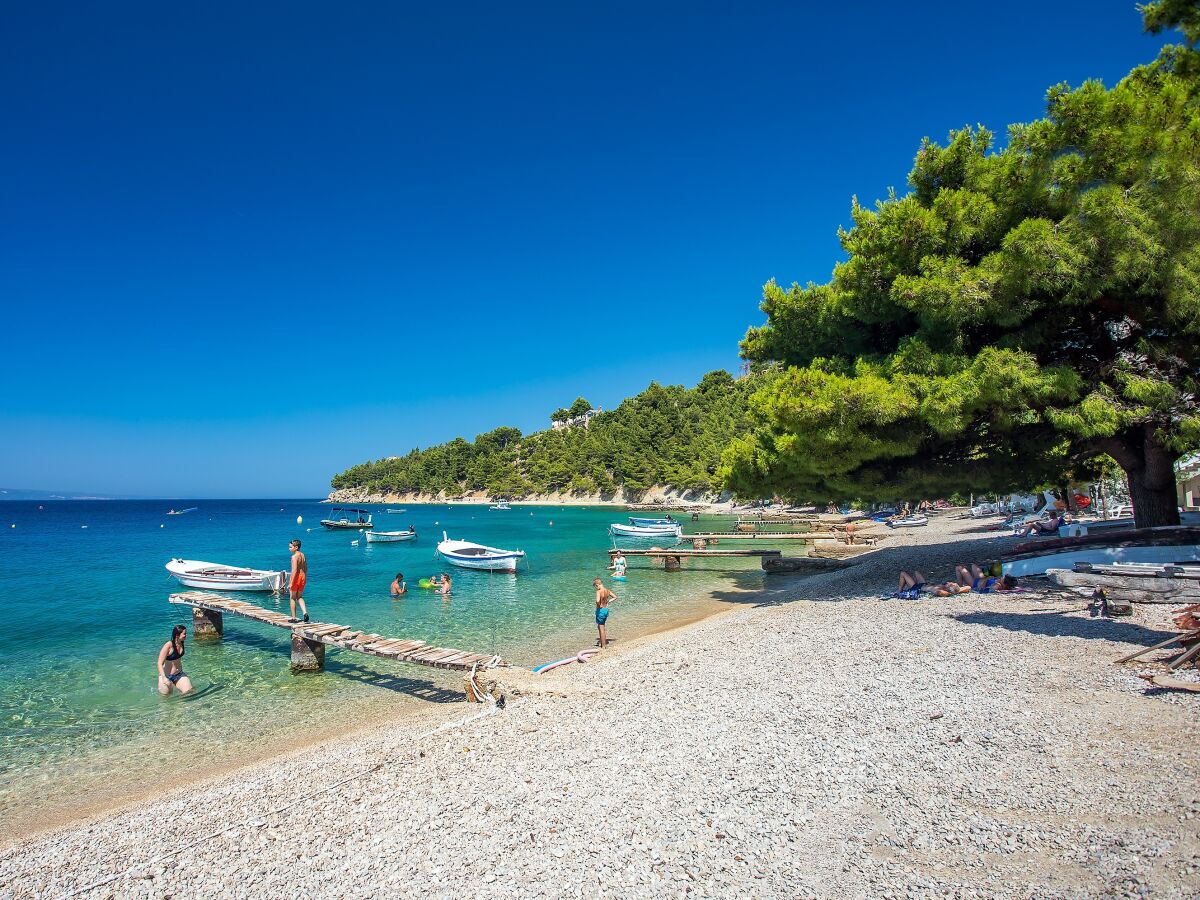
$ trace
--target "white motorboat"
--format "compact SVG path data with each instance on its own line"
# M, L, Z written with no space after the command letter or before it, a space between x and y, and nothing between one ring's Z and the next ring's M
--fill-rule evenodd
M287 572L250 569L197 560L173 559L165 566L169 573L185 586L197 588L227 591L280 591L286 587L289 577Z
M613 536L656 538L670 537L679 538L682 534L682 527L678 522L653 525L643 525L635 524L631 518L629 525L614 523L610 525L609 532Z
M928 523L928 517L921 515L914 515L886 522L889 527L913 527L926 526Z
M321 519L321 526L332 529L343 529L370 530L372 526L372 515L370 511L365 509L333 507L331 518Z
M1100 566L1118 564L1143 563L1159 565L1167 564L1194 563L1200 561L1200 528L1187 526L1170 526L1125 531L1107 530L1076 537L1034 539L1017 545L1001 559L1003 574L1010 574L1016 577L1042 575L1049 569L1070 569L1079 562Z
M415 529L400 531L367 531L365 535L368 543L379 543L408 541L416 539L417 535Z
M437 546L437 551L448 563L465 568L501 572L516 572L517 563L526 556L525 551L515 550L505 550L460 540L450 540L444 531L442 541Z
M389 514L402 514L408 511L404 508L387 508L386 511Z
M490 506L490 510L495 510L506 511L511 509L511 508L507 500L499 499L494 505Z

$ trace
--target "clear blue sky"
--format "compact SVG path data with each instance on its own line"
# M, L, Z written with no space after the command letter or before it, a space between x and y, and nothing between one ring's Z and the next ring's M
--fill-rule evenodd
M1111 84L1164 41L1142 34L1134 2L846 4L610 3L469 4L331 3L155 3L8 5L0 41L0 298L3 302L0 486L171 496L318 496L334 472L351 464L507 424L534 431L579 394L608 407L652 381L693 384L708 369L737 367L737 343L758 312L763 281L826 280L839 253L835 227L847 221L851 194L869 203L904 181L919 140L971 122L1002 129L1041 115L1047 86L1097 77Z

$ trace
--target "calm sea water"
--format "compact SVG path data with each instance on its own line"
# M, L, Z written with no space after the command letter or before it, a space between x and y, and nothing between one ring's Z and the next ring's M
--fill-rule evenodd
M163 565L174 556L277 570L289 566L288 540L299 536L310 563L306 600L313 619L505 657L514 664L532 665L594 643L592 580L606 571L607 524L628 515L605 508L522 507L496 512L483 507L411 505L400 516L372 506L379 528L417 527L418 542L369 545L357 532L329 531L318 526L329 507L311 500L175 501L8 502L0 504L0 595L5 603L0 639L0 817L13 829L28 827L68 795L101 803L121 798L193 765L232 763L320 731L361 722L364 710L461 699L459 677L338 650L328 651L325 674L292 675L287 632L229 616L221 641L188 640L185 668L198 690L192 698L161 698L156 691L156 655L176 623L190 624L190 610L168 604L168 594L183 589L167 577ZM726 586L756 587L762 579L755 560L707 560L683 573L665 573L635 559L628 583L612 585L619 596L608 629L616 642L712 609L711 592ZM454 570L454 597L445 600L416 586L418 579L447 568L433 554L443 529L453 536L529 553L517 576ZM396 572L403 572L411 593L394 601L387 590ZM241 593L243 599L286 610L287 599ZM199 507L184 516L164 515L171 508ZM719 526L719 520L706 517L698 527Z

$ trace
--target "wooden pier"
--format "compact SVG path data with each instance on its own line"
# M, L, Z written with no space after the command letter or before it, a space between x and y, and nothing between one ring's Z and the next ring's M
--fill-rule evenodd
M424 641L393 638L353 630L347 626L317 622L292 622L285 614L226 596L200 591L192 591L169 595L171 604L191 607L193 612L193 634L199 637L220 637L224 630L224 614L228 613L291 631L292 644L291 661L294 670L321 671L324 667L325 648L329 646L397 661L453 670L466 671L506 666L506 662L498 657L453 649L428 646Z
M608 551L611 562L617 555L646 557L662 560L665 568L669 571L679 570L683 559L734 557L780 558L783 552L779 550L751 549L738 549L733 550L679 549L612 549Z
M849 533L841 531L821 532L812 531L808 532L744 531L746 532L701 532L682 534L682 540L757 540L761 541L784 540L808 541L823 540L836 540L843 541L847 539Z

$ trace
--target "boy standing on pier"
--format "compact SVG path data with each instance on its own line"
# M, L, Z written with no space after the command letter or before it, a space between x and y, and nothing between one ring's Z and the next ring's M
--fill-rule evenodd
M301 540L293 539L288 546L292 554L291 561L291 574L289 582L290 614L290 621L294 623L299 621L296 617L296 606L298 602L304 622L308 622L309 618L303 596L307 575L307 563L305 555L301 551Z
M598 630L598 645L602 650L607 646L606 623L609 613L609 603L617 598L615 594L604 585L600 578L596 578L593 583L596 590L595 601L595 619Z

